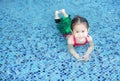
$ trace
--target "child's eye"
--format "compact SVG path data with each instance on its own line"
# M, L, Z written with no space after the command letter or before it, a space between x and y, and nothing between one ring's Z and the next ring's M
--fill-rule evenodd
M76 31L76 33L79 33L79 31Z
M84 31L83 29L82 33L86 32Z

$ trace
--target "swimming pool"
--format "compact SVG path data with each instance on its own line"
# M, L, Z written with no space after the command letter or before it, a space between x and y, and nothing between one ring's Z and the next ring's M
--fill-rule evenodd
M120 81L120 42L119 44L120 36L120 1L118 0L83 0L85 1L77 0L43 0L24 0L20 1L16 0L0 0L0 81ZM55 25L54 18L54 14L55 10L63 9L61 8L65 8L68 13L73 17L77 14L87 18L89 22L90 26L90 32L89 34L93 37L95 45L94 51L91 53L89 62L82 61L78 62L73 57L69 52L67 48L67 44L65 40L57 29ZM77 52L86 52L87 46L82 47L76 47Z

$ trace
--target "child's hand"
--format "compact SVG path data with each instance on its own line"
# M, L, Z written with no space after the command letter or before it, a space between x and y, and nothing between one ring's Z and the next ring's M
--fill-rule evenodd
M77 59L77 61L80 61L85 59L79 56Z
M89 59L89 55L84 55L83 58L84 60L88 61Z

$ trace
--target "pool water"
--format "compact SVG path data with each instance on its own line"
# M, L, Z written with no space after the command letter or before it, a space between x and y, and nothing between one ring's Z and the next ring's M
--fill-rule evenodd
M83 0L85 1L79 0L0 0L0 81L120 81L120 42L119 44L120 38L120 0ZM72 19L76 15L80 15L84 17L88 20L90 27L89 33L93 38L95 46L93 51L90 55L90 60L86 62L86 61L78 61L70 54L68 50L66 41L56 27L54 20L54 11L64 8L70 14ZM88 49L88 45L78 47L74 47L78 53L83 53Z

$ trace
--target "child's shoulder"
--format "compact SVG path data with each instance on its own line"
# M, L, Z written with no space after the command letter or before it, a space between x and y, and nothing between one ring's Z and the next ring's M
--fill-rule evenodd
M73 39L73 35L69 35L67 38L67 42L69 45L73 45L74 43Z
M89 42L93 41L92 36L89 35L87 38L88 42Z

